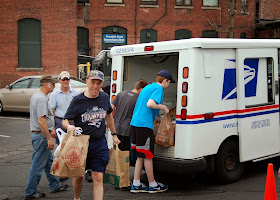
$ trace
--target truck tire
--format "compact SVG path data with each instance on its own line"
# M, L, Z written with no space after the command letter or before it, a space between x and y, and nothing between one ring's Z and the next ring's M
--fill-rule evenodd
M214 166L215 170L215 174L218 179L219 182L224 184L233 182L239 179L242 175L244 171L244 164L239 162L239 149L237 141L231 140L227 140L229 141L224 142L215 156L215 164Z

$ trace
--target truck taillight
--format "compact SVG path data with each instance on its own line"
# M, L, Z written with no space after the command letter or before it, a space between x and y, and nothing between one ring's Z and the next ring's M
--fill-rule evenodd
M116 83L112 84L112 92L115 93L116 93L116 84L114 84Z
M182 96L181 104L183 108L184 107L187 106L187 96Z
M145 49L143 50L148 51L153 51L154 47L152 46L145 46Z
M187 82L183 82L182 85L182 91L183 93L187 93L188 91L188 83Z
M189 76L189 68L188 67L184 67L183 70L183 78L188 78Z
M204 116L205 120L213 119L214 117L214 113L210 112L212 113L205 113Z
M187 118L187 110L186 109L182 109L181 112L181 118L182 120L186 120Z
M115 71L117 70L113 71L113 80L117 80L117 71Z
M112 98L111 103L113 101L116 96L114 95L112 95Z

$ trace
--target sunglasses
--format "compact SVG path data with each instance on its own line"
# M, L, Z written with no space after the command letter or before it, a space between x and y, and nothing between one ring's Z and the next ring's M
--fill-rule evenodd
M64 81L69 81L71 79L66 78L64 78L60 80Z

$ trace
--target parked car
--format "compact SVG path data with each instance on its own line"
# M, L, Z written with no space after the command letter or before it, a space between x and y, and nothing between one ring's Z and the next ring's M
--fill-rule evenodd
M22 112L29 112L29 108L30 100L32 95L39 90L40 86L40 81L41 75L37 75L35 76L27 76L19 79L4 88L0 89L0 114L2 114L4 110L5 111ZM76 89L81 92L83 92L87 90L87 86L85 82L76 78L77 77L71 77L70 84L71 87ZM60 87L60 83L56 83L55 88L56 89ZM58 76L54 76L52 77L56 77Z

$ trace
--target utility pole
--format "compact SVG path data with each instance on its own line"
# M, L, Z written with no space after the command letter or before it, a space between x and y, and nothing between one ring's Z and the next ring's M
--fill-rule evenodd
M234 31L233 33L234 27L234 23L235 7L235 0L230 0L229 16L229 28L228 37L230 38L234 38Z

